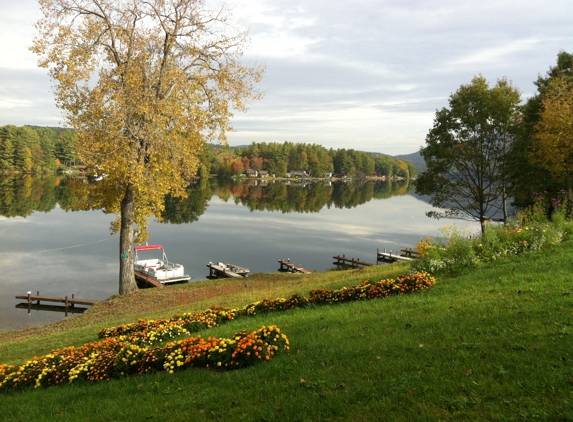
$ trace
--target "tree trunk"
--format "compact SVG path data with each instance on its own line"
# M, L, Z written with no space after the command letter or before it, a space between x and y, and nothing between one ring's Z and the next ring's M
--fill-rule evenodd
M119 294L122 295L133 292L138 290L134 275L133 266L133 235L134 205L135 202L131 185L127 185L124 197L121 202L121 207L120 248L120 261L119 284Z

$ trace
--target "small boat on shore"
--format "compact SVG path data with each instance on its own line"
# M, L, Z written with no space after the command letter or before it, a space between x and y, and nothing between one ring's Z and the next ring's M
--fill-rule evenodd
M215 263L210 262L206 265L210 268L210 273L209 277L229 277L238 278L247 277L250 270L246 268L231 264L226 264L221 262Z
M185 274L183 265L168 261L164 248L160 245L145 245L134 247L135 254L134 263L134 274L137 279L155 286L176 283L188 282L191 277ZM137 252L152 251L157 250L162 251L162 258L140 259Z

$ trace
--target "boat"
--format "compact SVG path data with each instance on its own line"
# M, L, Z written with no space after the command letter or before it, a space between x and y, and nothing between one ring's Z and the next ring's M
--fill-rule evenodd
M243 277L247 277L250 270L246 268L231 264L227 264L220 262L216 263L210 262L206 265L210 268L210 273L209 277L231 277L236 278Z
M185 274L183 265L168 261L165 251L162 245L144 245L134 247L135 254L134 265L134 276L141 281L151 284L155 286L176 283L188 282L191 277ZM163 253L161 258L139 259L138 252L154 250L159 250Z

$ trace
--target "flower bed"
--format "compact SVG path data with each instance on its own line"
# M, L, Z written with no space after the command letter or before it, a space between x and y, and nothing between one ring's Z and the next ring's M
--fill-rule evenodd
M289 341L277 326L263 327L251 333L241 332L228 339L192 337L170 342L162 347L151 347L170 339L191 334L200 330L210 328L240 317L256 315L261 312L275 312L299 307L387 297L428 289L435 284L435 279L425 272L406 276L400 276L396 280L368 281L353 287L336 290L313 290L307 298L295 294L289 298L266 299L252 303L240 309L228 309L213 307L201 312L180 314L166 320L141 320L136 323L103 329L97 334L102 340L85 344L80 347L68 347L56 350L46 356L35 358L20 365L0 365L0 390L19 389L30 387L44 387L83 380L93 382L133 375L139 375L154 371L166 371L170 373L190 367L201 367L219 369L234 369L249 366L261 361L267 361L279 352L289 349Z
M56 350L46 356L35 358L20 365L0 365L0 390L17 389L32 387L44 387L83 380L90 381L100 381L153 371L166 371L170 373L190 367L201 367L227 369L246 367L259 361L268 360L277 353L283 350L288 350L289 344L287 337L275 326L269 326L250 333L243 332L237 333L230 339L192 337L169 343L163 347L149 347L136 345L118 337L107 338L98 342L88 343L80 347L69 347Z
M97 335L101 338L106 338L120 336L136 344L144 344L172 337L174 332L184 332L190 334L208 328L221 325L225 322L245 316L252 316L262 312L266 313L306 307L310 305L318 305L379 298L414 292L420 290L426 290L435 285L435 279L427 273L422 272L410 275L400 276L395 279L372 282L368 280L361 284L353 287L346 287L336 290L314 289L307 298L295 294L289 298L266 299L249 304L239 309L229 309L217 307L212 307L202 312L178 314L169 319L153 320L141 320L137 323L127 324L101 330Z

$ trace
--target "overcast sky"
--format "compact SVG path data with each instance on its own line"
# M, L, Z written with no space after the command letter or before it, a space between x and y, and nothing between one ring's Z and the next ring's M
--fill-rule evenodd
M446 106L449 95L480 73L493 85L499 77L506 77L521 90L524 100L535 92L534 80L554 65L559 50L573 52L573 0L315 0L228 0L239 23L249 29L251 45L244 58L247 64L257 62L267 66L260 88L266 93L263 99L251 104L248 113L238 113L233 121L236 131L228 136L231 146L254 142L300 142L320 144L328 148L351 148L394 155L415 152L423 145L437 109ZM61 115L54 105L51 83L46 70L36 68L36 56L28 51L34 35L33 23L40 17L36 0L0 0L0 124L61 126Z

